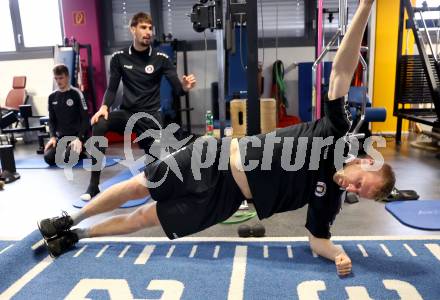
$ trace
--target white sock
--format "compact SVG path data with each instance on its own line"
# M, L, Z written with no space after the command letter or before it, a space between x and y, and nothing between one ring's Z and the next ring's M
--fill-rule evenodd
M79 228L72 230L77 236L79 240L86 238L88 238L90 237L89 233L89 229L87 228Z
M83 212L81 211L83 210L80 210L76 212L71 214L70 217L72 218L73 222L73 226L78 225L79 223L87 218Z
M249 209L249 207L246 199L242 201L242 203L239 208L241 210L245 210Z

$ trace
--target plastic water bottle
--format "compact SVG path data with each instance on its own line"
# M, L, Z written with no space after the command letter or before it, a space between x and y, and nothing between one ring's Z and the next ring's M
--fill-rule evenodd
M212 112L209 109L206 113L205 118L206 116L206 135L211 136L215 135L214 134L213 116Z
M232 137L233 135L233 128L231 127L225 127L224 132L224 136L227 137Z

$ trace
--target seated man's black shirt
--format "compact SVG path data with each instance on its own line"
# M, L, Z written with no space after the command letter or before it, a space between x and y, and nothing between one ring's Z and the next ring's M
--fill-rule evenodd
M66 91L62 92L58 90L54 91L48 98L49 122L50 136L52 137L75 136L84 142L90 125L88 114L87 104L81 91L75 87L71 87Z

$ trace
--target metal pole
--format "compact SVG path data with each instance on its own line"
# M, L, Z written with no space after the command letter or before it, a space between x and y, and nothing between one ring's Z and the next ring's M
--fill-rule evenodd
M347 15L347 9L348 5L347 4L347 0L339 0L339 27L341 32L341 36L345 36L347 29L348 18Z
M325 56L329 51L340 35L340 31L339 28L332 38L329 43L319 56L314 63L312 67L312 89L313 87L312 94L312 120L314 121L320 118L320 110L318 106L320 106L320 91L319 84L322 76L318 75L317 69L320 65Z
M223 138L224 137L224 133L226 114L225 88L225 57L224 36L223 13L223 0L216 0L215 3L214 15L216 36L217 53L218 75L218 99L219 111L220 133L220 137Z
M186 93L185 98L185 107L187 131L188 134L191 134L191 116L190 112L190 110L191 112L189 95L190 94ZM187 50L187 46L186 41L180 41L180 43L182 47L183 54L184 74L188 74L188 67Z
M361 107L361 114L360 119L356 125L355 129L353 130L353 134L357 134L364 122L365 118L367 101L366 91L367 85L367 76L368 76L367 72L368 66L366 62L361 53L360 53L359 57L363 70L363 86L364 88L362 98L363 99Z
M220 137L224 137L224 133L226 114L225 91L225 76L224 78L225 70L225 65L224 44L223 29L217 29L216 32L217 54L218 74L218 97L219 111L220 133Z
M331 46L338 40L338 47L342 38L346 33L348 20L347 13L347 0L339 0L339 27L336 33L328 44L325 49L321 51L323 36L323 17L322 13L323 5L323 0L318 0L318 27L317 29L318 33L317 58L312 68L312 120L316 120L321 117L321 84L322 78L321 63L327 53L331 50Z
M405 5L403 1L400 1L399 15L398 38L396 60L395 85L394 90L394 96L393 115L397 117L396 138L395 138L397 146L401 144L402 119L399 115L399 102L402 97L402 91L400 82L401 80L402 63L403 57L402 51L403 41L403 34L405 21Z
M347 11L347 0L339 0L339 28L333 36L330 41L325 48L319 55L312 67L312 84L313 88L312 99L312 115L316 118L318 117L317 113L317 105L319 105L316 100L318 95L317 81L321 80L321 76L317 75L317 68L321 63L328 52L332 50L336 50L340 47L333 47L334 43L337 41L341 42L347 31L348 16ZM361 138L365 135L361 134L357 134L364 122L365 118L366 109L367 101L366 90L364 90L363 93L360 119L356 125L355 129L351 133L351 138L356 137ZM359 57L363 70L363 87L366 88L368 80L368 66L366 62L361 53L360 52ZM369 48L361 47L361 52Z
M403 0L405 4L406 11L408 15L409 26L412 30L419 53L423 63L423 68L427 78L428 86L432 96L435 107L436 114L439 119L440 117L440 98L439 85L438 85L433 71L431 67L431 63L429 57L423 44L418 35L419 30L418 25L415 21L414 11L410 0Z
M430 49L432 53L434 59L437 64L438 62L437 53L434 51L430 34L427 27L426 22L424 18L423 13L421 10L419 13L424 27L428 42Z
M322 90L321 92L322 84L322 66L319 62L312 71L313 72L312 79L313 83L312 90L312 121L318 120L321 116L321 98ZM317 33L316 52L316 56L318 59L321 54L324 42L324 37L323 4L323 0L318 0L317 21Z
M261 133L260 124L260 100L258 86L258 34L257 11L258 13L257 4L257 0L247 1L246 9L247 17L247 42L248 46L247 69L248 92L247 109L247 135L253 135Z

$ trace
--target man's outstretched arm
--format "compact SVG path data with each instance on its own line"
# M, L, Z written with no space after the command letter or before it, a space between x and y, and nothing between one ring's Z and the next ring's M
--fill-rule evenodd
M343 39L335 57L330 78L330 83L328 96L331 101L346 95L348 93L354 72L358 64L361 44L363 36L374 0L361 0L358 8L353 18L350 26Z
M335 262L335 264L338 275L343 276L350 275L352 268L352 264L351 260L347 254L345 253L343 249L334 245L332 241L328 239L318 238L309 233L309 241L310 247L312 251L319 255Z

